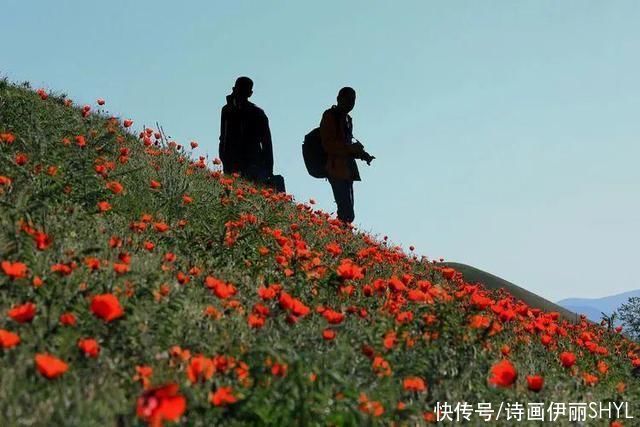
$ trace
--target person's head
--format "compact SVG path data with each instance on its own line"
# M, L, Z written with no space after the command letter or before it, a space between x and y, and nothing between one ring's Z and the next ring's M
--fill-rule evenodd
M351 111L355 107L356 93L354 89L350 87L343 87L338 93L337 100L337 104L338 108L347 113Z
M237 78L235 84L233 88L233 94L238 98L243 100L247 100L252 95L253 81L248 77L243 76Z

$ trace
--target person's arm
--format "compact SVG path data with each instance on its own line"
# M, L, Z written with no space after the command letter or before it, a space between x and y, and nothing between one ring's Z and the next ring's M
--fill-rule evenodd
M360 154L362 147L356 144L347 144L342 140L342 136L340 132L338 132L338 125L335 116L332 112L328 111L323 114L323 115L320 125L321 142L324 149L328 154L343 156L353 156L355 157Z
M263 133L261 142L263 151L263 155L265 160L265 166L267 170L269 176L273 176L273 169L274 163L273 154L272 141L269 124L267 116L263 112L262 116L263 124Z

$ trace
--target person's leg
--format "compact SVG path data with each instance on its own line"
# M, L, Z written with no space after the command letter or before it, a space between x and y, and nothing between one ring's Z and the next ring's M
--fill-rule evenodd
M329 181L332 187L334 198L337 205L337 215L339 219L350 224L354 219L353 204L353 190L352 181L334 179L330 178Z

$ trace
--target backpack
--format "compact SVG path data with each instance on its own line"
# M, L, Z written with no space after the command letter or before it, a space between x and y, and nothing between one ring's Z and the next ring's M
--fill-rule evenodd
M304 161L308 172L312 177L319 178L327 178L326 167L327 155L321 143L320 128L318 127L308 133L305 137L302 146L302 152Z

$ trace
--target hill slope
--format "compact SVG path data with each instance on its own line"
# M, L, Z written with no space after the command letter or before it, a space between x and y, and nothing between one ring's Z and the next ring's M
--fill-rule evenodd
M181 420L190 424L359 425L377 421L410 426L433 421L436 403L521 402L584 402L612 400L632 402L631 413L637 416L640 387L631 370L640 363L637 346L617 334L583 322L575 324L530 307L505 292L467 284L455 270L404 254L400 249L346 228L313 207L222 174L204 159L192 160L184 149L151 129L132 135L131 123L74 107L62 97L0 83L0 311L0 413L2 425L133 425ZM503 418L492 425L512 425Z

